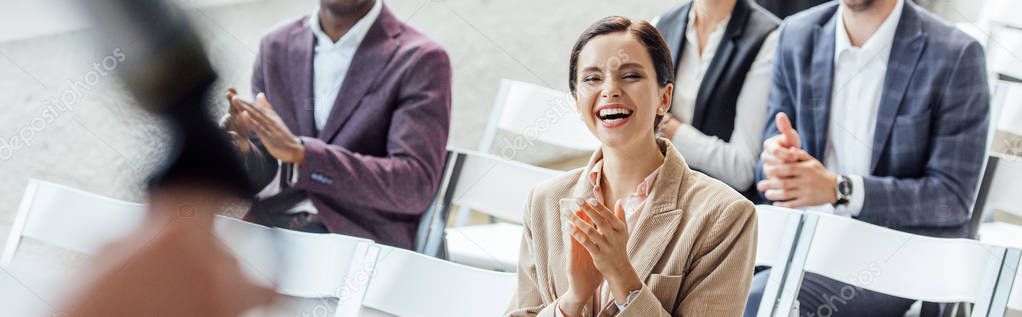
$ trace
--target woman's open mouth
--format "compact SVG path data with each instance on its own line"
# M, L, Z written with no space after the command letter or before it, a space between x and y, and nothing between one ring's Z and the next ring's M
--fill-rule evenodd
M596 114L597 118L604 127L611 128L618 127L628 122L633 111L620 106L611 106L606 106L600 107Z

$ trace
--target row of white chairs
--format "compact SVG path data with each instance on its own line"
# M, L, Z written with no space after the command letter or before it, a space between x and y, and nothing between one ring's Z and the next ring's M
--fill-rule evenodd
M215 233L224 247L233 254L248 277L261 284L274 287L279 294L300 298L337 300L334 316L392 315L397 316L499 316L507 306L516 287L515 275L462 265L403 249L377 244L370 240L335 234L314 234L263 226L224 216L216 216ZM89 255L116 238L125 235L143 222L146 216L146 205L116 200L57 184L30 179L0 262L0 268L9 274L21 273L10 269L27 238L43 244ZM23 272L34 277L14 276L19 282L16 287L36 287L34 276L44 276L49 272ZM43 302L56 302L60 298L49 298ZM52 267L47 265L38 266L34 262L29 267Z
M990 245L967 239L942 239L909 234L843 217L762 205L756 207L759 223L756 265L773 267L758 316L787 316L792 312L804 272L812 272L862 288L887 294L929 302L950 303L967 302L973 304L973 316L1003 316L1020 260L1019 249ZM446 238L449 260L486 269L515 272L520 244L522 211L530 188L560 172L541 168L482 153L462 151L452 155L457 166L452 172L453 202L499 218L501 223L448 228ZM1014 296L1010 308L1022 310L1022 296Z
M1022 253L1017 249L986 245L974 240L933 238L913 235L833 215L810 213L770 206L758 206L759 232L756 264L773 267L759 316L789 316L804 272L813 272L866 289L907 298L936 302L973 302L972 316L1003 316L1006 307L1022 310L1022 297L1010 296ZM275 285L279 293L293 297L338 299L336 315L357 316L363 308L399 316L500 315L516 288L514 274L469 267L401 249L376 244L369 240L333 234L313 234L265 227L226 217L217 217L215 231L225 246L236 256L249 276L268 285ZM110 240L128 232L145 218L145 205L114 200L55 184L34 180L29 183L0 266L9 267L25 237L88 255ZM445 284L445 292L430 292Z

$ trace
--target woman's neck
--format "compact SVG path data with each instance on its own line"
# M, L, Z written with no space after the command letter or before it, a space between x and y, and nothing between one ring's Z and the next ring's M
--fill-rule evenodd
M716 24L730 16L736 4L736 0L695 0L693 7L695 11L695 15L698 21L702 20L708 23Z
M643 142L627 149L603 148L603 166L602 173L607 191L604 191L604 200L608 207L612 207L616 200L624 197L634 191L642 181L664 163L664 155L660 150L654 138L648 138L649 142Z
M701 54L705 47L710 34L715 30L717 25L722 21L728 18L731 14L736 4L736 0L695 0L691 10L695 10L695 25L698 37L699 47L699 51Z

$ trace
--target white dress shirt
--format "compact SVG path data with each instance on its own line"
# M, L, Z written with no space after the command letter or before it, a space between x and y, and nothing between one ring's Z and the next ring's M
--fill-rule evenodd
M312 14L309 20L309 26L315 37L313 75L314 120L317 131L322 130L325 126L347 74L351 62L357 50L368 31L379 15L382 9L382 0L377 0L369 12L352 26L337 42L333 42L329 36L322 30L319 17L319 8Z
M847 205L835 208L830 205L815 206L811 209L847 216L857 216L861 211L864 201L865 190L862 175L870 175L876 121L885 80L888 61L895 34L903 7L903 0L898 0L894 9L869 39L860 47L854 47L849 39L842 16L843 6L838 8L835 38L834 63L834 71L827 141L823 162L827 169L837 174L847 176L852 180L853 191Z
M736 112L734 129L729 142L703 133L690 124L695 110L695 103L700 85L715 55L727 26L729 18L718 23L706 42L706 46L700 55L696 22L695 9L690 9L685 36L686 43L677 66L677 74L672 106L674 115L683 122L673 136L668 136L689 165L703 171L736 189L743 190L753 184L755 165L758 159L762 143L762 133L766 122L768 97L771 86L772 67L778 34L776 29L766 38L753 62L745 79L740 93L736 101Z

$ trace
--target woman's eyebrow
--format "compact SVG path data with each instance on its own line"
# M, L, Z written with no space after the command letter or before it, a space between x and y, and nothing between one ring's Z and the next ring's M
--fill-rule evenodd
M594 66L589 66L583 69L582 68L582 72L600 72L601 70L602 69L598 66Z
M632 68L641 69L639 70L644 69L643 65L635 62L630 62L622 64L621 64L618 69Z

